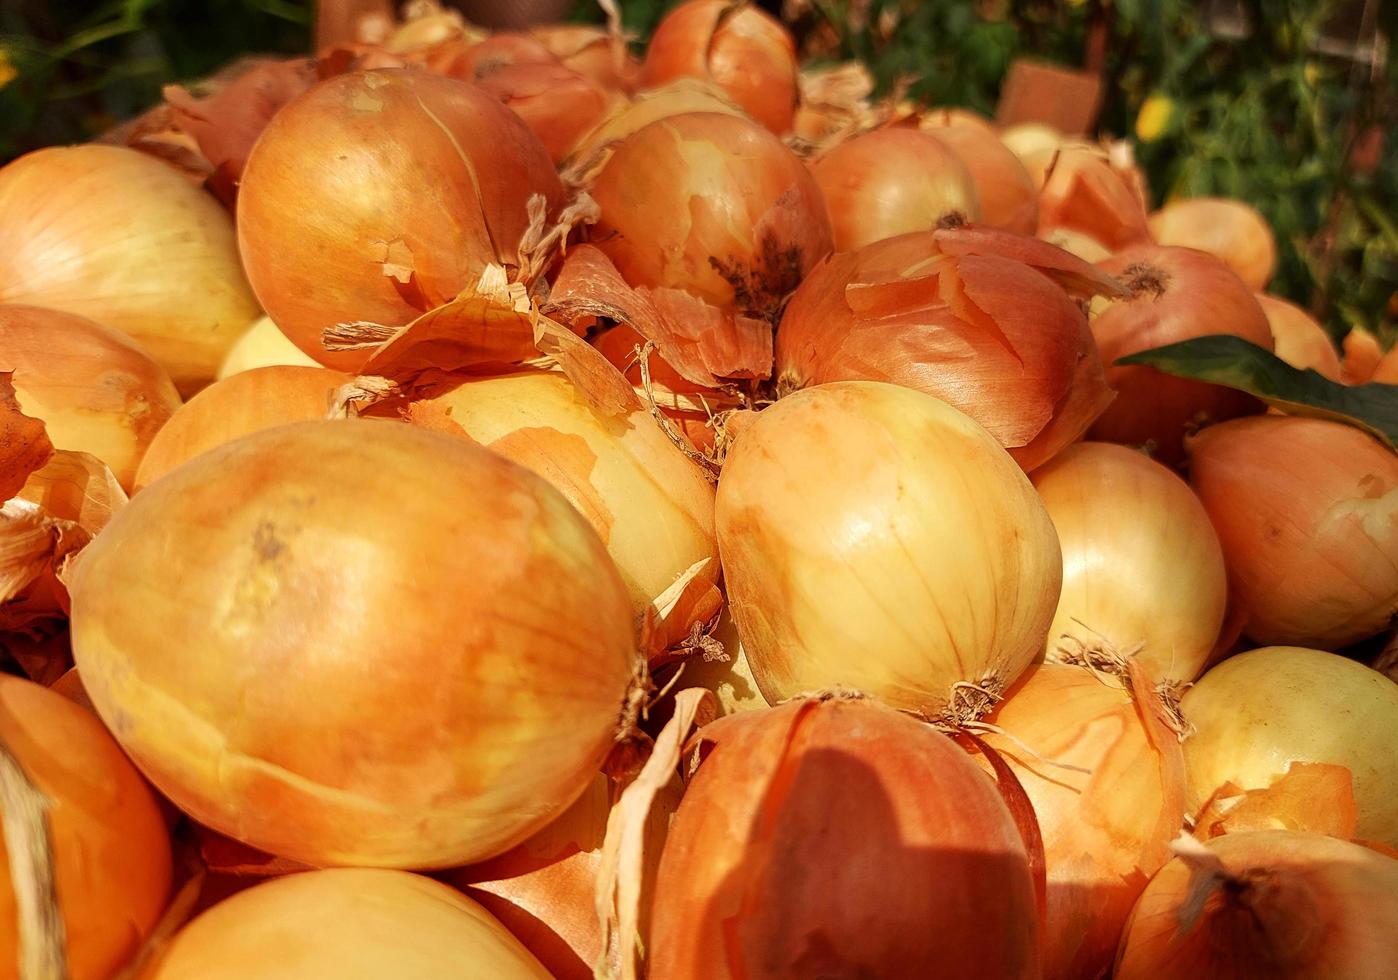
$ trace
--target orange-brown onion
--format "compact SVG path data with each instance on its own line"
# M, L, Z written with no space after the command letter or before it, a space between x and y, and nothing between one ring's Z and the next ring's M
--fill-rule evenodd
M1218 532L1228 567L1231 593L1244 618L1243 632L1256 641L1334 649L1372 635L1391 625L1398 602L1398 457L1375 439L1351 426L1320 419L1265 415L1206 428L1188 443L1191 481Z
M935 135L907 127L889 127L866 132L836 146L814 162L811 169L828 208L834 232L834 245L840 251L853 251L875 242L912 232L929 231L951 215L977 221L982 213L973 176L954 149Z
M1183 773L1177 737L1165 726L1158 701L1151 695L1143 702L1118 683L1084 667L1055 664L1032 665L989 719L1005 734L986 733L985 740L1009 762L1031 802L1043 840L1047 878L1047 922L1043 940L1044 979L1059 980L1108 976L1123 925L1147 880L1170 858L1169 845L1185 821Z
M526 65L558 65L560 60L538 39L522 32L500 31L478 40L435 55L430 64L433 69L447 76L467 81L476 81L504 67Z
M942 401L907 387L852 380L807 388L779 400L741 430L725 461L717 493L716 522L728 597L750 668L768 703L835 686L854 688L926 717L972 717L986 705L974 686L998 695L1040 654L1059 594L1062 560L1050 519L1023 472L984 429Z
M877 242L851 254L837 254L814 269L789 301L775 338L776 373L781 390L834 381L863 379L896 383L937 396L982 424L1025 469L1032 469L1081 436L1110 399L1094 341L1082 311L1057 283L1028 265L996 255L944 255L935 233L921 232Z
M46 812L59 908L65 932L68 974L74 980L106 980L128 962L157 924L168 900L173 870L167 828L151 791L94 714L57 693L24 679L0 674L0 738L35 788L47 798ZM0 977L18 978L20 948L16 904L7 857L0 855Z
M613 743L637 659L627 592L596 534L555 489L526 469L462 440L386 420L300 422L251 435L204 454L139 493L86 551L72 580L74 655L92 700L127 752L166 795L201 823L250 845L307 864L444 867L490 858L536 832L580 795Z
M313 976L342 980L438 980L474 976L496 980L549 980L551 974L497 921L477 903L441 882L399 871L354 868L311 871L269 880L224 899L183 927L142 973L141 980L300 980Z
M1041 123L1020 123L1003 128L999 134L1003 143L1027 166L1031 158L1043 150L1054 151L1068 141L1067 137L1055 127Z
M127 336L84 317L53 310L17 305L0 306L0 372L11 372L19 407L27 416L42 420L54 448L90 453L108 466L125 489L130 490L140 462L158 432L182 403L167 373Z
M652 980L719 980L744 977L1038 977L1038 916L1024 842L995 785L955 743L928 726L872 701L802 699L779 707L729 716L704 727L696 738L711 746L679 805L660 863L650 938Z
M797 101L797 57L793 38L782 24L753 4L728 0L689 0L669 12L657 26L651 38L642 69L641 84L648 89L679 78L700 78L716 83L755 120L774 133L782 135L791 129Z
M0 168L0 303L40 306L88 317L133 337L187 394L212 379L225 352L260 313L241 266L231 218L213 197L192 184L176 168L136 150L103 145L43 148Z
M1087 442L1068 448L1031 476L1054 524L1064 558L1063 588L1048 639L1047 656L1055 660L1065 648L1069 653L1109 646L1118 654L1136 656L1156 681L1186 682L1194 679L1203 669L1221 634L1227 605L1227 582L1223 552L1207 512L1186 483L1175 473L1136 450L1112 444Z
M1345 335L1342 343L1343 357L1342 361L1344 382L1348 384L1362 384L1372 379L1379 366L1386 358L1383 348L1374 334L1361 326L1355 326Z
M1264 289L1272 275L1276 260L1276 247L1272 232L1264 217L1253 208L1242 201L1213 197L1176 199L1149 216L1148 226L1152 237L1161 245L1195 248L1213 254L1228 264L1251 289L1258 291Z
M581 74L610 91L628 93L635 89L639 81L641 62L627 50L625 39L599 26L584 24L551 24L532 28L530 33L567 67Z
M1098 266L1127 283L1135 293L1131 298L1113 301L1092 318L1091 325L1116 398L1089 430L1089 438L1134 445L1152 444L1155 458L1172 465L1183 459L1183 440L1188 428L1202 421L1218 421L1260 410L1260 403L1250 396L1228 388L1170 376L1147 366L1114 366L1119 357L1208 334L1231 333L1270 351L1274 345L1267 319L1251 290L1220 259L1196 250L1146 244L1124 249Z
M983 223L1030 235L1036 234L1038 221L1037 187L1019 159L1001 141L988 124L961 110L938 110L922 115L919 124L921 129L935 136L961 159L972 179Z
M516 267L516 249L529 222L527 204L532 194L543 194L551 206L560 203L564 191L546 151L522 120L478 87L411 69L348 73L321 83L277 113L250 156L238 198L238 238L251 283L269 316L302 350L326 365L353 371L368 359L370 350L326 352L321 332L341 322L364 321L401 326L474 284L488 263Z
M561 162L585 134L589 132L605 114L614 96L595 82L579 73L561 65L537 64L505 65L480 78L478 84L521 117L540 140L554 163Z
M262 367L285 365L317 366L318 362L310 357L286 337L269 317L263 316L257 320L229 351L218 371L216 381L244 371Z
M1343 372L1338 351L1323 327L1299 306L1274 296L1258 293L1256 297L1267 319L1274 342L1274 351L1278 357L1297 368L1311 368L1332 381L1343 382Z
M1391 350L1380 359L1372 374L1366 381L1388 384L1398 384L1398 352L1398 348Z
M1038 188L1039 232L1045 236L1056 230L1065 229L1089 236L1112 251L1148 239L1147 215L1138 189L1113 167L1106 152L1095 146L1067 142L1057 148L1036 150L1024 159L1025 167Z
M613 148L647 125L667 117L694 112L713 112L747 118L746 114L714 84L698 79L681 78L656 88L639 92L628 102L619 104L582 139L572 157L580 163L595 163L598 167L608 159Z
M832 247L830 222L817 184L805 167L777 138L749 119L719 113L699 112L669 116L640 128L616 148L591 190L602 212L591 238L632 286L679 288L722 309L768 315Z
M1398 860L1360 845L1320 835L1283 830L1261 830L1210 840L1201 856L1171 860L1152 880L1138 902L1123 938L1114 976L1120 980L1333 980L1387 980L1393 973L1393 937L1398 934Z
M350 376L327 368L298 366L269 366L242 372L209 386L180 408L157 434L141 462L133 487L139 490L196 456L246 435L282 424L326 418L336 389L350 381Z

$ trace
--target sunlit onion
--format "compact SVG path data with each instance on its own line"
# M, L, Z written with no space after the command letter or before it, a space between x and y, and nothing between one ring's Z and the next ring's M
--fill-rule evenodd
M1226 198L1202 197L1176 200L1149 216L1149 231L1160 245L1189 247L1208 252L1225 261L1251 289L1261 291L1271 278L1276 263L1276 245L1270 228L1263 216L1244 202Z
M574 159L580 163L593 163L598 169L610 156L610 150L644 127L662 118L695 112L718 113L748 118L745 113L712 82L683 78L654 89L637 93L629 102L618 105L582 139L574 153Z
M1256 297L1266 316L1274 341L1274 350L1278 357L1295 367L1313 369L1325 377L1338 382L1342 381L1342 368L1336 347L1323 327L1300 307L1274 296L1258 293Z
M1057 149L1065 142L1066 138L1062 132L1051 126L1039 123L1021 123L1004 128L999 134L1002 141L1025 165L1041 151L1047 150L1051 152Z
M1056 228L1042 236L1044 240L1059 247L1088 262L1098 263L1108 258L1112 251L1095 238L1084 233L1065 228Z
M1088 235L1114 250L1148 239L1147 215L1138 190L1114 169L1105 151L1095 146L1071 143L1052 149L1040 149L1023 159L1027 171L1040 189L1038 205L1040 235L1046 235L1058 229L1066 229Z
M495 96L525 121L538 137L555 163L561 162L581 139L602 118L614 96L582 74L560 65L525 64L502 67L479 80L480 87Z
M961 159L971 176L983 223L1033 235L1038 227L1037 189L1021 162L1001 141L988 124L961 110L937 110L920 117L920 128L935 136Z
M641 63L628 50L624 39L612 34L604 28L587 24L553 24L531 28L532 35L566 66L611 91L626 93L632 91L639 82Z
M263 316L257 320L229 351L218 371L216 380L221 380L235 374L256 368L283 365L318 366L318 362L310 357L288 339L269 317Z

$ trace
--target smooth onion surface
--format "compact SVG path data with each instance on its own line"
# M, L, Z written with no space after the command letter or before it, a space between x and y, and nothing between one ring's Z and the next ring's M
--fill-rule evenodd
M1391 349L1378 363L1368 381L1394 385L1398 385L1398 353Z
M1338 351L1323 327L1300 307L1277 297L1259 293L1256 297L1267 319L1274 342L1274 351L1278 357L1297 368L1311 368L1332 381L1343 382L1343 372Z
M1037 228L1037 188L1021 162L986 123L967 119L968 114L958 110L941 110L923 115L920 124L921 129L935 136L961 159L972 179L983 223L1033 236Z
M999 134L1001 141L1027 166L1030 160L1038 153L1046 150L1052 152L1068 141L1063 133L1050 125L1039 123L1020 123L1004 128Z
M1174 200L1149 217L1149 231L1159 245L1189 247L1210 253L1227 263L1252 290L1263 290L1270 279L1276 263L1276 245L1270 228L1263 216L1244 202L1228 198L1201 197Z
M610 158L610 150L650 123L672 116L695 112L721 113L748 119L746 114L714 84L698 79L681 78L656 88L637 93L629 102L615 107L612 112L583 137L574 154L574 159L581 163L595 161L599 164Z
M269 317L263 316L257 320L229 351L218 371L216 381L241 372L257 368L284 365L318 366L319 362L309 356L289 340Z

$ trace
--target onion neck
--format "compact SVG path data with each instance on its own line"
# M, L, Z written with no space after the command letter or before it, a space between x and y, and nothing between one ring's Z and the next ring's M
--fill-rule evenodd
M1134 300L1148 294L1157 299L1163 297L1171 281L1169 273L1157 266L1144 262L1128 265L1122 275L1123 282Z
M1216 873L1194 869L1192 874L1211 873L1212 887L1196 929L1203 930L1200 938L1217 954L1262 965L1280 975L1315 961L1322 951L1328 919L1325 907L1308 875L1295 869L1255 867L1236 873ZM1182 938L1188 939L1191 929L1182 925Z

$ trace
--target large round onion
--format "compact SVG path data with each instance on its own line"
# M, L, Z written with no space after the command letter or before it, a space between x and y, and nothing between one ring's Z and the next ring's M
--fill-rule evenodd
M354 320L401 326L474 284L487 264L517 266L516 248L529 223L526 204L536 192L556 206L564 192L546 152L521 119L473 85L408 69L344 74L321 83L276 114L248 160L238 199L239 243L252 285L269 316L304 351L326 365L353 370L367 361L370 351L326 352L321 333L333 325Z
M479 86L497 98L523 119L537 136L555 163L561 162L575 146L603 117L615 97L596 82L560 64L521 64L503 66L479 78Z
M368 869L333 869L300 873L267 881L225 899L186 925L141 975L145 980L287 980L321 977L339 980L453 980L466 976L506 980L549 980L551 974L482 906L442 883L399 871Z
M1048 639L1048 656L1053 660L1065 645L1071 654L1108 645L1119 654L1133 654L1157 681L1188 682L1200 674L1219 639L1227 605L1227 583L1223 553L1207 512L1185 482L1172 471L1135 450L1111 444L1084 443L1067 449L1031 477L1057 531L1064 562L1062 592Z
M977 186L966 164L953 148L934 135L913 128L893 127L872 130L838 145L815 161L811 168L830 213L836 249L849 252L881 240L911 232L930 231L950 215L973 220L981 218Z
M1274 342L1274 350L1278 357L1295 367L1313 369L1325 377L1337 382L1343 381L1343 371L1337 349L1322 326L1299 306L1273 296L1257 293L1256 297L1267 319Z
M1273 343L1268 321L1252 292L1220 259L1192 249L1142 245L1120 251L1098 266L1130 285L1134 296L1113 302L1092 318L1092 329L1117 397L1089 431L1093 439L1137 445L1152 444L1155 457L1171 465L1181 460L1186 429L1203 421L1220 421L1261 408L1257 401L1246 394L1222 387L1173 377L1145 366L1113 366L1118 357L1208 334L1231 333L1271 351Z
M157 923L169 897L172 857L165 822L150 790L96 717L61 695L24 679L0 674L0 739L36 789L48 798L47 815L59 909L66 934L67 961L71 980L106 980L130 960ZM20 939L8 859L0 856L0 975L16 978Z
M969 121L965 112L954 110L942 110L924 114L919 127L935 136L963 161L972 179L983 223L1030 235L1036 232L1038 220L1037 187L1021 162L986 123Z
M29 304L87 316L137 339L186 395L212 379L226 351L259 314L242 269L229 214L173 167L135 150L103 145L44 148L0 168L0 303Z
M1207 428L1189 443L1191 481L1218 532L1228 566L1231 592L1244 617L1244 632L1258 642L1336 648L1377 633L1392 623L1398 602L1398 456L1358 429L1328 420L1266 415Z
M263 367L285 365L318 366L317 362L289 340L269 317L263 316L258 319L228 352L217 373L217 381L247 370Z
M479 860L509 848L547 823L577 798L613 743L637 664L627 592L596 534L556 490L521 466L460 440L394 422L357 420L295 423L251 435L195 459L139 494L85 552L72 581L74 653L90 697L121 743L158 787L201 823L258 848L305 863L439 868Z
M672 823L657 879L650 943L652 980L723 980L747 977L889 977L1036 978L1038 919L1025 845L995 786L953 742L924 724L867 700L802 700L784 706L725 717L702 729L698 737L711 745Z
M716 523L730 605L752 672L769 703L834 685L858 689L929 718L972 719L1040 653L1059 593L1061 557L1051 521L1024 474L984 430L944 402L908 388L873 382L838 382L797 391L760 413L738 436L723 467L717 498Z
M1174 859L1152 880L1137 905L1123 939L1114 976L1119 980L1261 980L1387 980L1393 973L1393 939L1398 930L1398 860L1352 843L1319 835L1280 830L1265 830L1212 840L1197 854Z
M1058 147L1039 149L1022 158L1031 177L1039 188L1039 231L1042 236L1062 228L1091 237L1109 249L1115 250L1148 238L1147 216L1139 191L1113 167L1106 152L1097 147L1078 143L1066 143Z
M1236 655L1214 666L1185 694L1180 708L1193 730L1185 745L1190 811L1196 812L1227 784L1243 792L1268 789L1297 763L1320 763L1348 768L1356 810L1356 837L1398 847L1398 772L1393 763L1393 746L1398 743L1398 683L1363 665L1331 653L1294 647L1268 647ZM1326 805L1329 800L1314 800L1310 805Z
M713 80L754 119L776 134L790 131L797 100L797 62L794 41L782 24L753 4L728 0L689 0L669 12L657 26L651 38L642 69L642 85L648 89L680 77Z
M13 372L12 380L20 408L28 416L42 420L55 448L89 453L107 464L123 487L130 490L140 462L157 433L180 405L180 399L167 373L128 337L82 316L39 308L15 305L0 307L0 372Z
M1150 216L1148 224L1151 235L1160 245L1195 248L1213 254L1228 264L1251 289L1259 291L1264 289L1271 277L1276 261L1276 247L1271 230L1265 219L1253 208L1241 201L1225 198L1201 197L1175 200Z
M627 103L618 106L583 137L574 153L574 159L583 162L600 164L610 157L610 150L644 127L663 118L694 112L718 113L748 118L745 113L714 84L697 79L681 78L660 87L638 93Z

